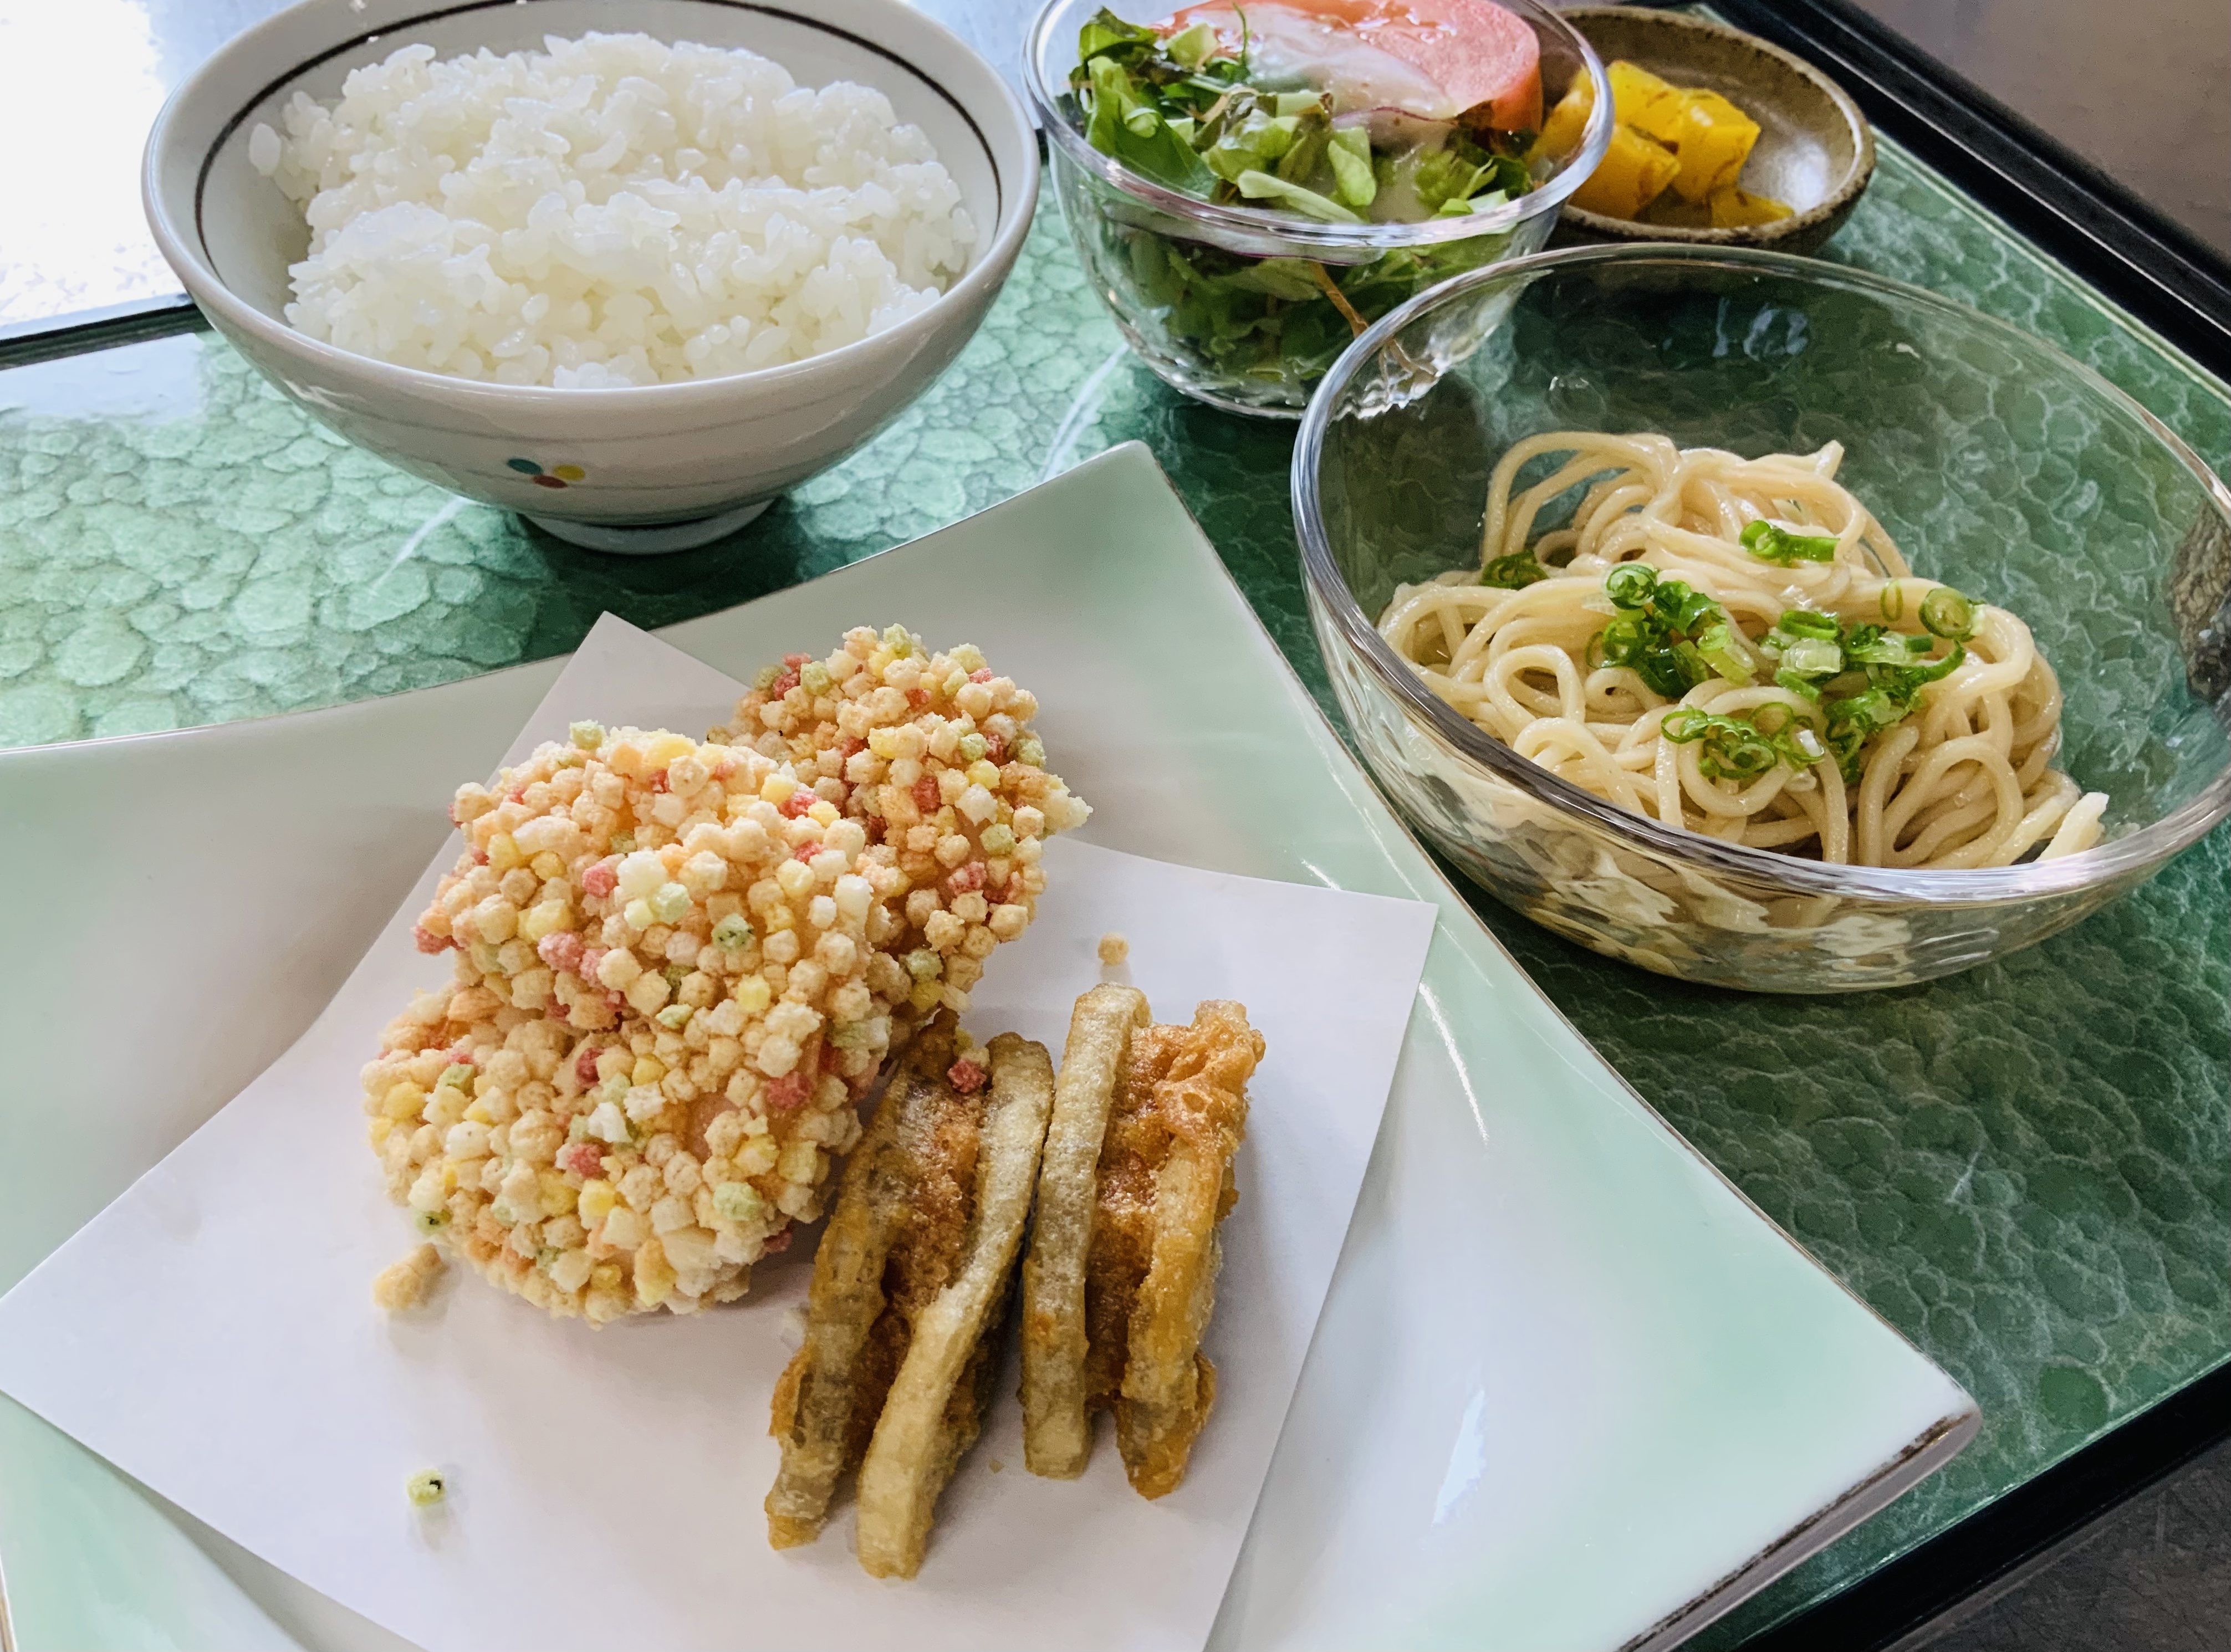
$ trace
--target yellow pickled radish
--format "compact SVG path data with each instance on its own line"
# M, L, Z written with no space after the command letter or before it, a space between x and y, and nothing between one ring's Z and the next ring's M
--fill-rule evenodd
M1673 152L1629 126L1614 126L1610 145L1601 163L1571 198L1574 206L1602 216L1633 220L1673 181L1680 165Z
M1691 91L1684 98L1678 133L1671 144L1680 163L1672 185L1685 200L1704 203L1717 190L1735 186L1761 132L1757 124L1722 95L1708 91Z
M1750 194L1732 184L1714 191L1709 199L1713 228L1749 228L1773 223L1793 216L1793 208L1769 197Z
M1679 139L1685 104L1690 94L1629 61L1617 60L1607 66L1618 119L1665 145L1672 145Z
M1594 104L1594 88L1591 78L1585 74L1577 76L1561 100L1549 110L1529 159L1569 156L1578 148Z

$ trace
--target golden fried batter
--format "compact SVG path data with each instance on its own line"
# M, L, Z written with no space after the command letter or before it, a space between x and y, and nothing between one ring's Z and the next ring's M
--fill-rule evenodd
M783 1442L783 1466L766 1500L771 1544L785 1548L818 1538L839 1478L863 1458L890 1386L905 1357L915 1318L955 1274L963 1255L975 1197L977 1154L985 1098L959 1095L945 1077L955 1059L955 1017L947 1010L910 1046L869 1132L847 1166L837 1204L816 1256L805 1338L773 1393L771 1431ZM972 1379L955 1386L955 1404L964 1404Z
M979 1434L993 1371L993 1354L1012 1299L1015 1260L1029 1212L1052 1102L1054 1073L1044 1047L1005 1033L989 1045L989 1103L980 1117L973 1209L966 1254L951 1263L951 1281L909 1319L910 1341L879 1418L859 1476L858 1556L871 1575L913 1577L922 1562L938 1500L961 1457Z
M773 1395L772 1430L782 1442L782 1468L766 1500L770 1543L779 1549L817 1538L840 1478L860 1469L859 1559L874 1576L913 1576L923 1556L938 1497L980 1429L1051 1101L1052 1068L1044 1048L1007 1033L958 1062L954 1014L945 1010L913 1041L870 1129L850 1162L814 1266L805 1338Z
M1090 1351L1085 1296L1086 1267L1096 1213L1096 1169L1135 1031L1152 1022L1146 996L1126 986L1103 984L1079 997L1074 1007L1041 1164L1029 1255L1023 1268L1021 1352L1025 1465L1034 1475L1073 1479L1084 1473L1090 1455L1092 1416L1087 1406L1086 1365Z
M1116 1413L1119 1447L1134 1487L1149 1498L1165 1494L1181 1481L1191 1449L1214 1400L1214 1369L1199 1349L1212 1307L1220 1252L1216 1229L1237 1199L1232 1163L1244 1132L1247 1108L1245 1086L1264 1051L1239 1003L1213 1001L1200 1004L1191 1027L1153 1025L1135 1031L1097 1167L1097 1204L1086 1272L1087 1404Z

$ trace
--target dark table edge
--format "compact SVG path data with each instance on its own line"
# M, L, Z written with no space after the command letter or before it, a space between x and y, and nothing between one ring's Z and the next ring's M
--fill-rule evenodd
M2227 1438L2231 1438L2231 1362L2226 1362L1957 1524L1853 1584L1743 1642L1744 1652L1880 1652L1973 1595L1997 1582Z
M2231 261L2016 113L1845 0L1706 0L1730 23L1806 57L1845 85L1871 121L2014 229L2216 375L2231 381Z
M182 293L106 307L0 326L0 370L75 355L195 329L205 329L208 325L197 306Z

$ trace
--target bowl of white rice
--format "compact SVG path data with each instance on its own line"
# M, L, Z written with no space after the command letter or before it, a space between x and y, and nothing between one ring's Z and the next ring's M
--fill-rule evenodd
M1036 134L999 74L960 40L900 0L820 0L793 9L714 0L308 0L239 35L175 93L152 129L143 181L157 243L210 323L289 397L351 442L457 493L521 512L561 537L602 550L663 552L716 539L857 448L923 390L972 336L1019 253L1038 190Z

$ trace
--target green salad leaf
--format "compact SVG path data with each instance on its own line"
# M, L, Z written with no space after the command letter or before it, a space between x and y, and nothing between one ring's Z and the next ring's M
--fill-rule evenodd
M1172 129L1167 118L1142 97L1137 81L1112 55L1104 54L1090 59L1088 70L1093 94L1091 120L1085 132L1089 142L1144 177L1174 189L1197 195L1214 184L1213 177L1189 142Z
M1360 126L1351 126L1331 130L1326 157L1335 176L1334 198L1348 207L1360 209L1370 206L1377 195L1377 181L1373 165L1368 132Z
M1236 181L1243 197L1251 200L1274 200L1320 221L1357 223L1362 222L1359 215L1334 200L1277 175L1251 169L1241 173Z

